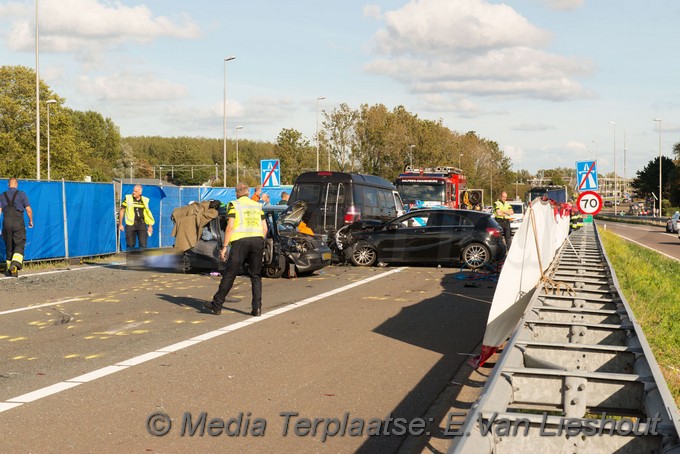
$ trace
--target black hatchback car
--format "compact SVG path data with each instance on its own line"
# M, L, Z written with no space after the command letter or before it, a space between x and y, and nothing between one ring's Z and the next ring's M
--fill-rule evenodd
M386 223L358 222L339 230L335 241L350 261L356 266L370 266L379 262L388 263L424 263L465 265L473 269L483 267L497 262L505 258L506 250L500 225L487 213L476 211L445 209L424 209L411 212Z

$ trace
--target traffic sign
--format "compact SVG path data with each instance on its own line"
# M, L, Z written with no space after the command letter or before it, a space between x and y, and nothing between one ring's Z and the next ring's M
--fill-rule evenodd
M599 213L603 206L603 201L601 197L597 192L593 191L585 191L580 194L577 200L577 205L579 209L583 214L590 215L595 215Z
M261 187L280 187L280 164L279 160L261 160Z
M580 161L576 162L576 166L578 186L578 191L593 191L598 190L598 183L596 161Z

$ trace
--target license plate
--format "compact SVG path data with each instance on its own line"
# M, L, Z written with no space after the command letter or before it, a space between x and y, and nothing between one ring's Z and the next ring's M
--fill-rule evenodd
M325 252L321 254L323 255L322 256L323 260L331 260L332 256L332 253L330 252Z

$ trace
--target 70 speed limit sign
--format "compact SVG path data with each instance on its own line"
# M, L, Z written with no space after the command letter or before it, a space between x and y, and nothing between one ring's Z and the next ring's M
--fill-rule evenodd
M577 200L577 205L581 212L585 214L591 215L595 215L599 213L603 206L603 201L601 197L598 192L592 191L585 191L580 194Z

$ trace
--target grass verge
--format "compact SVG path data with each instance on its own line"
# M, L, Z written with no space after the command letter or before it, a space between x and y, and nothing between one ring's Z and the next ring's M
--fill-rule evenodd
M611 232L599 230L602 242L618 280L622 293L632 309L636 319L641 326L676 403L680 404L680 262L665 257L655 252L626 241Z

